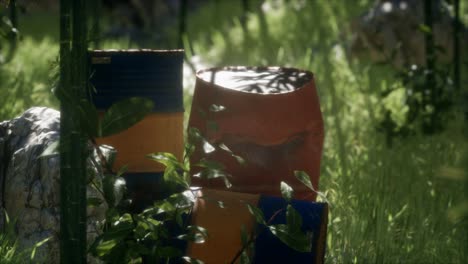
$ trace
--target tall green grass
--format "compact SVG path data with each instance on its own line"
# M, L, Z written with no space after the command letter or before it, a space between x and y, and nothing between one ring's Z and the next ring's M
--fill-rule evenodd
M27 109L33 106L42 105L55 107L59 104L51 94L53 70L58 52L58 46L50 38L46 37L40 40L36 40L30 36L25 36L20 43L16 54L13 60L7 64L0 66L0 120L10 119Z
M17 240L17 236L15 230L15 221L10 220L6 211L2 211L2 217L5 216L2 220L2 229L0 233L0 264L14 264L35 263L39 263L43 261L37 258L36 259L36 254L37 248L45 244L50 239L48 238L37 242L33 247L25 249L21 248Z
M376 131L377 121L381 118L384 108L394 109L392 119L402 123L406 109L403 103L404 92L402 84L395 78L391 68L353 61L346 52L350 20L369 7L372 1L288 1L275 1L281 4L266 11L265 21L257 11L250 14L248 23L249 33L244 35L239 21L240 13L234 14L223 23L210 24L203 15L206 33L189 35L195 53L213 65L282 65L307 69L314 72L325 124L326 138L322 164L320 189L326 193L331 204L327 257L327 263L464 263L468 262L467 249L467 221L449 219L448 212L463 200L464 185L459 182L451 182L443 177L442 168L463 166L463 150L466 146L461 133L462 119L455 118L444 133L430 137L419 135L396 141L391 149L387 147L384 137ZM397 91L385 100L380 99L379 93L391 86L398 87ZM208 7L199 14L214 14L214 7ZM272 7L274 1L268 1ZM196 19L197 13L191 18Z

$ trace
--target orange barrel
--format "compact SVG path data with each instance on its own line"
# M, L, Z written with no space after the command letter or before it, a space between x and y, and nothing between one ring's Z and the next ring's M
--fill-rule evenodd
M297 198L315 200L316 195L312 193L294 177L294 170L301 170L308 173L315 188L318 186L324 134L322 115L312 73L292 68L268 67L225 67L198 71L189 123L190 127L198 128L210 144L217 145L223 143L235 154L247 161L242 165L228 152L219 149L206 154L202 145L198 144L192 159L192 163L204 158L217 161L226 166L226 171L232 175L231 179L233 191L257 194L280 195L280 181L285 181L293 187ZM194 184L205 187L218 189L225 188L222 179L205 180L194 177Z
M307 232L312 232L312 245L311 252L303 253L290 248L273 235L265 226L257 223L247 208L247 204L256 206L261 210L269 224L286 224L285 209L287 205L286 201L281 198L216 190L203 189L197 200L191 216L191 225L201 226L207 230L208 234L205 243L200 244L188 243L186 250L186 254L191 257L199 259L207 264L230 263L243 246L241 234L243 228L249 237L255 232L258 236L253 243L254 247L250 254L254 263L323 263L326 241L328 214L328 206L324 203L317 203L308 201L292 200L291 205L298 211L302 218L302 231ZM222 203L223 207L218 206Z
M128 166L128 174L126 179L130 189L138 188L138 194L133 194L141 198L145 196L147 201L154 191L165 168L160 164L145 158L147 154L155 152L169 152L175 154L178 158L182 158L183 152L183 101L182 74L184 51L180 50L96 50L89 53L90 60L91 82L97 92L92 95L92 100L98 109L103 113L115 102L130 97L143 97L152 99L155 106L153 112L144 119L132 127L118 134L103 138L96 139L98 143L113 146L117 151L114 167L116 171L124 165Z

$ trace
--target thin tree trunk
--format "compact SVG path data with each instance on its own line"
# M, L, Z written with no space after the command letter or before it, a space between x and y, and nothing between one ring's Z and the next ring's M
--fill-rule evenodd
M86 263L86 139L81 132L81 128L79 123L78 106L74 104L85 96L87 79L87 62L86 58L87 48L87 23L85 0L61 0L60 31L61 35L60 56L60 88L66 96L61 98L61 130L60 134L61 162L61 235L60 241L61 245L61 263Z
M434 105L439 95L438 96L439 91L435 86L434 76L435 64L435 52L433 28L433 8L432 4L433 0L425 0L424 9L424 14L425 26L427 26L429 32L426 32L425 37L425 51L427 72L426 77L426 86L430 93L429 95L423 95L423 108L427 105ZM426 129L429 129L430 132L433 132L435 124L435 118L437 115L433 113Z
M101 24L100 24L102 5L102 0L90 0L91 4L90 5L90 11L92 27L91 26L92 33L91 31L92 40L94 45L93 46L94 49L99 49L100 45L101 37Z
M187 0L182 0L180 5L179 16L179 33L178 48L181 48L181 50L184 46L183 39L186 34L186 26L187 10L188 8L187 3L188 5Z
M435 59L434 49L433 30L433 10L432 1L434 0L425 0L424 8L425 20L425 25L429 30L429 32L425 34L425 47L426 63L427 67L430 71L434 69Z
M10 0L9 5L9 18L11 22L12 28L16 31L11 31L8 38L9 44L9 49L7 54L5 57L5 62L8 62L12 60L16 51L17 47L18 37L17 33L18 27L18 18L17 5L16 0Z
M250 11L249 3L248 0L242 0L242 10L241 25L245 36L246 34L247 36L247 24L248 14Z
M454 86L456 91L459 92L460 90L460 23L461 25L460 18L460 9L459 0L454 0L454 11L455 15L454 22L454 41L453 45L454 52L453 52L454 74Z

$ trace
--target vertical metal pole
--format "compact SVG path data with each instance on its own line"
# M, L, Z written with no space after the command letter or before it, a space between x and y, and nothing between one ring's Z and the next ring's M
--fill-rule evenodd
M87 79L87 21L85 0L60 0L60 17L60 85L61 93L67 95L61 97L61 125L60 138L61 178L60 183L61 193L61 212L60 263L86 263L86 160L86 139L83 135L79 122L78 107L76 103L85 96Z

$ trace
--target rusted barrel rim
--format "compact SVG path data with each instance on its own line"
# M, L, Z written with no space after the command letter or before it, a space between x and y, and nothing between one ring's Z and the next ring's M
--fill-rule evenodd
M300 90L309 84L314 82L314 75L311 71L305 70L300 69L292 67L270 66L226 66L222 67L214 67L198 70L196 74L197 81L200 81L206 84L211 85L217 88L233 90L243 93L252 95L265 96L276 96L288 94ZM204 73L211 72L216 72L218 71L230 71L234 72L247 71L254 71L258 72L267 71L278 71L304 73L307 77L307 82L291 91L279 93L255 93L234 89L217 84L211 81L207 81L200 76Z

